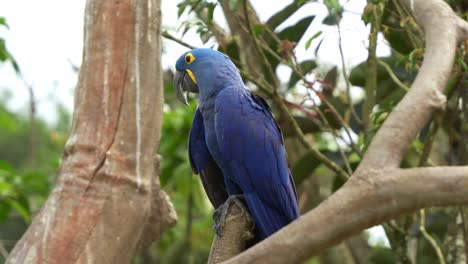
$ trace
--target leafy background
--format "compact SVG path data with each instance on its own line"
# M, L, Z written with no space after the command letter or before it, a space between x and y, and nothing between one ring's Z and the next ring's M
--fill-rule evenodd
M360 163L360 156L388 114L405 93L418 71L424 54L421 32L410 16L394 1L369 0L361 15L364 24L373 24L376 18L381 19L380 33L391 50L390 56L378 58L376 96L370 116L370 125L364 128L352 117L352 111L362 118L366 96L365 87L369 74L366 60L343 73L342 65L329 65L315 59L296 58L289 53L296 48L302 48L316 55L327 36L320 31L305 35L316 16L307 16L286 27L278 27L300 8L312 1L299 0L287 5L268 19L252 26L252 32L265 43L264 52L274 72L280 74L280 67L300 68L302 75L292 70L281 76L280 92L308 140L330 159L346 170L353 170ZM55 107L57 122L52 125L36 115L34 109L34 99L28 114L11 111L7 106L12 94L0 94L0 263L26 229L32 218L42 206L55 181L55 173L60 162L60 155L68 135L71 117L67 108L58 102ZM211 226L213 210L196 175L192 174L187 157L187 137L197 102L191 99L189 108L177 102L172 85L172 73L168 69L164 74L165 106L161 145L157 152L163 156L160 179L164 189L169 193L179 215L179 223L148 249L134 259L134 263L206 263L213 235ZM456 64L447 90L448 104L446 110L437 114L427 127L413 143L402 163L404 167L419 166L429 141L433 146L426 164L431 165L468 164L468 145L465 140L467 133L468 100L466 50L462 47L457 54ZM307 263L396 263L405 259L407 251L417 256L417 263L439 263L434 248L424 236L420 223L420 214L415 213L394 220L383 225L391 247L364 232L316 257L311 258ZM345 180L322 164L300 144L292 128L277 112L277 106L270 102L284 133L289 159L297 187L302 212L310 210L342 185ZM466 259L464 238L461 234L467 231L466 208L440 208L426 210L424 227L442 251L448 263L462 263ZM216 45L212 24L215 11L220 8L218 2L202 0L183 0L178 5L179 15L188 14L189 19L181 22L180 32L197 32L201 41L220 49L236 61L240 60L243 51L234 37L223 47ZM346 1L324 0L318 2L327 8L327 15L319 23L336 28L346 10ZM17 75L22 76L20 67L6 47L4 39L0 38L0 64L11 64ZM448 3L463 18L467 18L467 4L462 0L452 0ZM265 36L268 27L273 30L279 42ZM346 81L352 85L351 99L346 94ZM229 0L232 11L243 1ZM0 16L0 26L9 31L6 20ZM249 86L258 93L267 96L249 82ZM170 28L165 34L175 33ZM200 14L207 14L203 20Z

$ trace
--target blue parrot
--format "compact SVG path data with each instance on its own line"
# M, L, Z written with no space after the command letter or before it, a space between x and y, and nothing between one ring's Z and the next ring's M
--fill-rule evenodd
M265 100L246 89L238 70L228 56L215 50L201 48L186 52L177 60L174 81L177 96L183 103L187 104L186 92L199 93L199 105L194 117L189 137L189 158L193 171L200 175L203 186L213 206L217 209L231 196L242 196L255 225L255 236L257 240L262 240L297 218L299 214L296 191L288 165L281 130L275 121Z

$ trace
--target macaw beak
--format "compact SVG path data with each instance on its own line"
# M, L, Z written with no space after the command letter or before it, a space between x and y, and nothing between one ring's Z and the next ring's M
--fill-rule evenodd
M187 72L188 71L182 71L176 70L174 77L174 88L176 91L177 98L183 103L188 106L187 97L187 92L189 92L198 93L199 91L197 84L195 83Z

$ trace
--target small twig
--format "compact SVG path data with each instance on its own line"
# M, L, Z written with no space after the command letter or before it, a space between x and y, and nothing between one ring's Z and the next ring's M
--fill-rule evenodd
M435 136L437 132L439 127L439 123L435 119L432 123L432 124L431 128L427 136L427 139L424 145L423 151L419 162L419 167L425 166L428 162L430 153L432 149L433 144L435 140Z
M425 227L425 209L421 209L420 212L420 224L419 228L421 232L425 238L431 245L434 249L435 250L438 257L439 261L440 264L445 264L445 260L441 250L434 238L428 233Z
M278 105L281 113L288 121L292 126L293 130L296 134L301 143L306 147L317 160L325 165L337 173L342 177L349 178L349 176L345 170L344 170L337 164L333 161L329 159L312 145L306 138L298 124L293 117L286 106L282 101L279 95L275 92L273 92L272 100Z
M430 130L427 136L427 139L425 143L423 151L420 158L419 165L417 166L421 167L426 165L434 142L436 133L439 127L439 123L434 119ZM425 209L420 209L420 230L426 240L428 240L438 255L439 261L441 264L445 264L444 258L440 248L430 234L426 231L425 226Z
M261 48L258 40L255 35L255 34L252 30L252 26L251 26L249 18L248 5L248 1L243 1L243 9L246 22L247 31L248 31L253 41L255 47L257 51L261 58L263 66L265 67L270 78L276 88L279 86L276 76L272 67Z
M268 83L262 78L256 78L248 72L240 67L238 66L241 76L245 79L252 82L253 83L263 92L270 97L273 95L274 86L273 88L272 85Z
M304 114L311 119L315 119L318 117L315 114L307 110L301 105L299 105L295 103L289 101L285 99L283 99L283 102L288 106L298 110Z
M7 259L9 254L8 253L8 252L5 247L1 239L0 241L0 253L5 260Z
M358 116L354 108L351 95L351 89L350 85L349 80L347 77L346 64L345 66L344 53L342 47L342 39L340 25L338 22L337 26L338 30L338 45L340 53L341 60L342 66L342 71L343 77L345 81L346 87L346 92L348 100L350 111L357 123L362 124L362 122Z
M169 39L176 42L181 45L186 47L190 49L193 49L198 48L194 46L185 42L182 40L172 35L166 31L164 31L163 33L162 31L162 36L167 39Z
M358 154L358 156L362 158L363 154L361 150L356 144L353 140L347 124L336 108L334 106L329 100L322 96L323 97L320 97L321 102L324 102L327 107L328 107L338 120L342 126L344 130L347 135L350 142L350 145L354 151ZM313 87L311 84L306 87L313 91L317 94L317 92Z
M422 47L422 41L418 39L410 29L406 26L405 25L404 29L414 49L415 48ZM400 17L401 18L407 17L412 19L414 22L414 18L411 13L407 11L405 7L400 5L399 1L395 0L393 0L393 2L395 6ZM412 23L412 24L419 33L422 33L422 31L417 23Z
M400 81L391 68L387 63L380 59L378 59L378 64L385 68L385 69L390 76L391 78L398 86L399 87L404 90L407 91L409 90L409 87L402 82Z
M340 146L337 139L339 136L335 129L333 129L326 118L322 112L323 111L317 111L318 114L324 123L329 127L330 127L330 130L334 137L335 144L337 145L340 155L346 167L347 171L349 175L352 175L353 172L348 160L346 157L344 152ZM312 99L309 93L309 97L312 102L314 101ZM347 178L348 177L344 178L347 179Z
M377 56L376 52L377 46L377 38L380 31L382 12L378 12L380 3L376 5L369 3L369 5L372 5L373 13L371 20L371 28L369 38L369 42L367 64L367 76L365 86L366 95L366 99L363 103L362 112L363 124L366 132L372 127L371 116L372 110L376 102L377 80ZM385 5L384 1L381 5ZM365 133L367 137L368 133Z

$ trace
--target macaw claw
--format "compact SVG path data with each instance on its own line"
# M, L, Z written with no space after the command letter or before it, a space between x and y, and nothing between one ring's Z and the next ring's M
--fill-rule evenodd
M254 222L250 215L248 208L244 205L245 200L244 195L232 195L228 197L225 203L219 206L215 211L213 215L213 228L217 236L222 237L223 235L226 219L228 213L229 207L233 204L237 205L242 212L248 219L253 224Z

